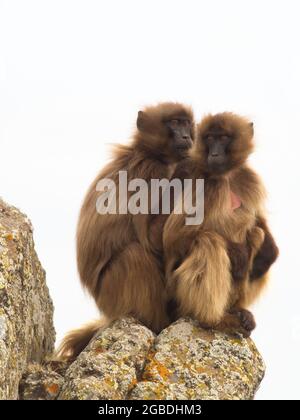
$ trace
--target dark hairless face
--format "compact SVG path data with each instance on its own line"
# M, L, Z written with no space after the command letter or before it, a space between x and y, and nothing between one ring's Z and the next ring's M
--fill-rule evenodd
M230 145L233 141L233 135L224 129L218 128L210 128L203 137L204 144L206 145L207 155L207 164L209 169L213 172L221 172L226 169L229 161L229 153Z
M185 116L176 116L169 119L164 122L169 132L170 138L174 139L173 140L173 144L174 150L180 153L187 150L191 147L193 142L192 139L192 124L189 118Z

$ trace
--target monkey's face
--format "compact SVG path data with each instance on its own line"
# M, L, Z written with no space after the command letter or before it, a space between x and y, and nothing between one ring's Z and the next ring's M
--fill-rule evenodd
M192 113L189 108L177 103L163 103L156 106L147 108L143 111L139 111L137 121L137 126L138 130L141 135L141 139L140 143L151 153L163 157L168 161L178 161L185 157L193 143L195 127Z
M232 134L222 130L218 130L210 129L205 135L203 139L205 145L207 157L207 165L209 172L218 173L222 173L228 168L230 159L230 146L234 140Z
M242 117L229 113L224 113L204 118L198 127L198 149L200 149L201 162L204 170L212 174L222 174L235 168L244 163L253 149L253 124Z
M165 126L167 130L166 137L167 135L167 142L171 150L171 154L174 154L174 156L179 158L185 156L188 149L190 149L193 143L192 136L192 123L188 117L189 116L173 116L172 118L162 122Z

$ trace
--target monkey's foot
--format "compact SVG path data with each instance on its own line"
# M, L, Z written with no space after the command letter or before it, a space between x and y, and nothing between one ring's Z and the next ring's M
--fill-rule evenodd
M255 319L252 313L249 311L245 309L240 309L236 312L241 322L242 327L247 331L249 331L249 336L254 329L255 329L256 325Z
M216 327L218 330L223 331L229 334L234 334L238 333L243 335L246 338L250 336L252 331L256 325L254 317L251 312L245 309L238 308L240 309L234 309L224 315L223 319L220 322Z

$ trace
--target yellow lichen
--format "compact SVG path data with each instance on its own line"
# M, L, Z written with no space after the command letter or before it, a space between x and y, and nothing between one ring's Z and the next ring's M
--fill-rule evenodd
M9 233L5 235L5 238L10 241L13 240L13 235L10 233Z
M149 379L153 380L153 376L155 376L155 373L158 373L160 377L164 380L166 380L170 377L172 373L169 371L167 367L154 358L152 358L149 363L145 367L143 375L143 379Z

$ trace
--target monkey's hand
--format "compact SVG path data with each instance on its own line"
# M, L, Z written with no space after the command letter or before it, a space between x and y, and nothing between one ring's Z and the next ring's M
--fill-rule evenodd
M265 234L264 230L260 227L255 225L254 227L247 232L246 241L248 248L253 263L253 259L258 252L264 242Z
M258 279L264 275L268 271L271 266L276 260L279 254L278 248L271 234L268 230L264 230L264 239L262 244L260 248L254 258L252 268L250 274L250 280Z
M231 242L233 241L227 241L227 251L231 264L231 273L233 280L238 281L243 280L246 276L249 269L249 253L248 248L246 244Z

